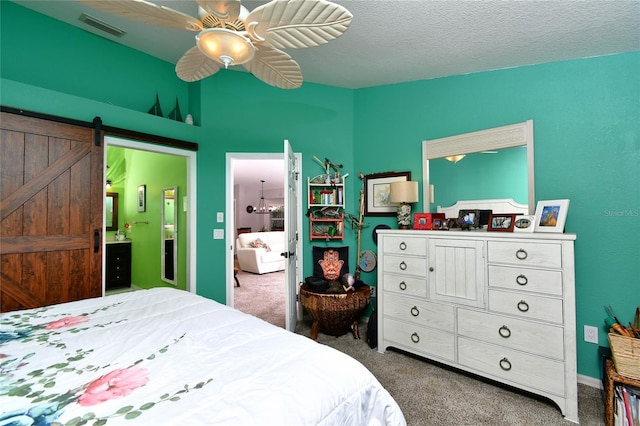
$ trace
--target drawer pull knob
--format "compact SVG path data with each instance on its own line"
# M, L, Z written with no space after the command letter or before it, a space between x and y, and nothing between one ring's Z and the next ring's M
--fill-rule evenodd
M528 279L525 275L521 274L516 279L516 283L519 285L523 286L528 284Z
M504 370L505 371L507 371L511 370L512 366L511 362L505 357L500 360L499 363L500 368Z
M407 284L403 281L399 283L399 286L400 290L406 290L407 286Z
M517 306L518 310L522 312L526 312L529 310L529 306L527 302L523 300L517 304Z
M418 308L415 306L413 306L410 311L412 316L417 317L419 314L420 313Z
M411 336L411 338L412 342L417 343L421 340L420 339L417 333L415 331Z
M401 250L403 251L406 250L407 246L405 242L404 241L399 244L400 251Z
M528 256L528 254L525 250L521 249L519 249L518 251L517 249L516 255L517 259L521 260L525 260Z
M405 270L407 269L407 266L405 262L403 261L402 261L399 266L400 269L404 271Z
M511 332L509 328L505 325L504 325L499 328L499 335L504 338L508 338L511 336Z

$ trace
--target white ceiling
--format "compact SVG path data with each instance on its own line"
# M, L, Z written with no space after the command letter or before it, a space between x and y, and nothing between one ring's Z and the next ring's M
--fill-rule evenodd
M234 184L238 185L242 188L253 187L260 188L261 180L264 180L264 189L284 188L284 160L264 159L238 159L233 162L234 172Z
M287 52L300 64L305 81L347 88L360 88L556 61L640 50L640 0L539 1L529 0L516 1L408 0L335 0L347 8L354 16L350 27L343 36L325 45L307 49L291 49ZM114 17L82 5L72 0L13 0L19 4L173 63L195 44L195 33L154 27ZM122 38L116 38L86 25L77 19L83 11L127 32ZM197 4L194 0L152 1L197 17ZM242 4L250 10L266 1L246 0Z

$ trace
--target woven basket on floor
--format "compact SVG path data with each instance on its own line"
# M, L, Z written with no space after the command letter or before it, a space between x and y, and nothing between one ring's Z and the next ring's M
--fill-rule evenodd
M326 293L317 293L309 291L305 283L300 290L300 300L303 306L309 313L314 320L318 322L320 328L324 333L338 336L349 332L354 321L357 321L360 312L366 307L369 302L370 296L370 290L369 286L365 285L361 287L356 291L338 294Z
M638 380L640 380L640 339L623 336L615 333L610 333L608 335L613 358L617 373L623 376Z

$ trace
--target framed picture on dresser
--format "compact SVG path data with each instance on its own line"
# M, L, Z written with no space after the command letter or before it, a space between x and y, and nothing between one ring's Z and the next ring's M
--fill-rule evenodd
M569 199L562 199L560 200L554 200L538 201L535 214L535 232L556 233L563 233L569 206Z
M514 214L491 214L489 215L487 231L508 232L513 232L514 228L516 215Z

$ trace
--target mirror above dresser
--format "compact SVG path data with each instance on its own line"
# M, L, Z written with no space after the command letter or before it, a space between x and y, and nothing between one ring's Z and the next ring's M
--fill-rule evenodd
M449 206L461 200L496 199L513 199L520 203L528 205L529 214L535 214L534 159L533 119L521 123L431 140L425 140L422 144L423 166L423 200L425 212L436 212L436 206Z

